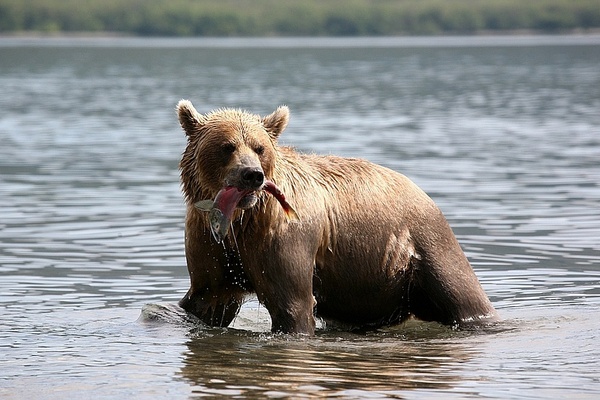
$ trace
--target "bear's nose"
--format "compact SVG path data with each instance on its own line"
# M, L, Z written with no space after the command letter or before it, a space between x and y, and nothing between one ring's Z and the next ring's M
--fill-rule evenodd
M248 167L241 170L241 178L244 184L251 188L259 188L263 185L264 181L264 175L263 171L259 168L253 167Z

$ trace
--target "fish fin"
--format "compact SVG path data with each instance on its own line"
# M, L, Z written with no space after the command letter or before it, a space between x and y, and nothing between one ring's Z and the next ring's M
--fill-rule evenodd
M214 201L210 200L202 200L195 203L194 204L195 208L202 211L209 211L213 208L214 204Z

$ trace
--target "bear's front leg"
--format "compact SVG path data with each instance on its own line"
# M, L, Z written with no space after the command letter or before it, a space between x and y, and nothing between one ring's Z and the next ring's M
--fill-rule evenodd
M267 260L259 260L253 265L261 266L260 270L254 270L252 278L258 299L268 309L272 322L272 332L289 333L296 333L314 335L315 329L315 323L314 312L315 302L312 290L312 284L314 265L314 260L307 256L301 256L298 249L290 249L281 253L265 252L271 255Z
M226 327L231 323L238 313L243 301L243 297L232 294L222 292L217 294L216 292L208 290L196 290L192 287L180 301L179 304L183 309L199 318L203 322L209 326Z
M315 322L313 310L314 308L314 297L311 295L307 297L302 296L295 299L287 299L283 303L278 295L274 295L276 301L268 300L264 300L265 307L268 309L272 320L272 332L279 333L289 333L304 334L312 336L315 332Z
M237 315L242 304L247 290L243 287L246 281L240 264L232 259L231 253L236 254L238 252L230 252L212 241L208 231L200 232L190 229L186 235L185 247L186 251L186 259L191 282L190 288L184 297L180 300L179 304L183 309L197 317L207 325L225 327L229 325Z

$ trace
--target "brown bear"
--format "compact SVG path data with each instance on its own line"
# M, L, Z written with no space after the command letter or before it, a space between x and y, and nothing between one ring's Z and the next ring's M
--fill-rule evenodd
M234 109L222 109L200 115L189 101L181 100L177 107L179 121L187 136L187 145L180 163L182 186L187 205L185 229L185 251L191 286L179 305L210 326L227 326L236 316L246 295L254 293L270 313L273 332L315 334L315 316L351 329L369 329L399 323L410 317L452 325L489 322L497 319L497 314L480 284L443 214L429 197L404 175L362 159L302 154L291 148L278 145L277 139L288 124L289 110L284 105L265 117ZM209 200L219 218L197 206ZM289 218L285 205L296 211L297 219Z

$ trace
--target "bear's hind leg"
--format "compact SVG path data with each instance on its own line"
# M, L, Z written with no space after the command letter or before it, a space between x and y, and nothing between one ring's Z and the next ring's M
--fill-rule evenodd
M410 313L422 320L439 322L447 325L458 326L492 322L498 319L497 313L488 298L465 256L456 251L456 256L449 259L447 264L442 264L439 258L430 261L425 257L419 264L410 283L408 296Z
M441 211L434 209L427 214L427 218L411 232L419 259L413 266L411 273L409 295L409 302L410 312L419 319L438 322L449 325L483 324L498 320L498 316L480 283L460 245Z

